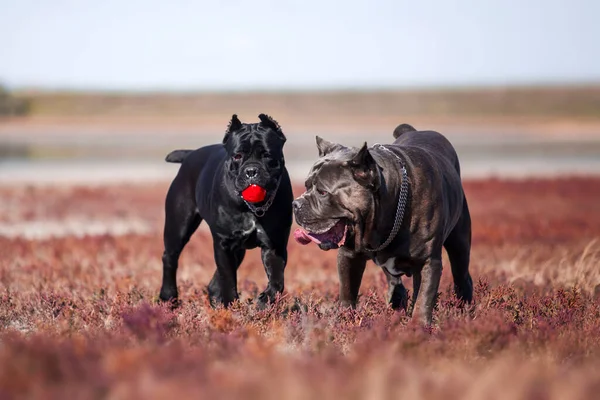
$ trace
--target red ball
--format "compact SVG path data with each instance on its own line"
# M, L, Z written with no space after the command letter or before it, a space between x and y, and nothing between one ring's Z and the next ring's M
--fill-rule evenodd
M266 195L266 190L258 185L253 184L249 186L241 193L244 200L252 203L256 203L260 202L264 200Z

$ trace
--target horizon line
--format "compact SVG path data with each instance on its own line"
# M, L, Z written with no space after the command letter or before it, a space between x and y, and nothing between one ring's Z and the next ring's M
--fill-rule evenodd
M82 94L103 94L107 93L116 94L208 94L281 93L299 94L306 93L377 93L456 91L500 90L523 89L530 89L593 88L600 88L600 79L592 79L588 80L578 80L498 83L446 84L385 85L354 85L313 86L307 85L303 87L291 86L273 87L256 85L238 88L195 87L185 88L147 88L105 87L90 86L86 87L31 85L16 86L4 85L11 93L37 93L44 94L59 93Z

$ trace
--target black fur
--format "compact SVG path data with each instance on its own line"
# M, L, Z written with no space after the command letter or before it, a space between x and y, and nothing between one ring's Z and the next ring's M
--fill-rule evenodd
M212 305L221 304L227 306L238 298L237 283L237 272L247 249L260 247L268 281L267 288L259 295L259 305L263 306L284 290L284 271L287 261L287 246L292 220L292 188L283 157L284 134L278 124L271 118L261 113L260 123L246 124L233 115L221 144L210 145L194 150L176 150L166 157L167 162L182 162L181 166L166 195L164 237L163 278L159 299L176 303L178 296L176 277L179 255L203 219L209 225L212 236L216 271L207 288ZM240 193L250 184L260 185L267 190L267 200L274 195L273 203L263 216L255 215L241 197Z
M414 127L409 124L404 123L398 126L397 126L393 133L393 137L396 139L403 134L403 133L417 131Z
M165 161L171 163L182 163L185 158L191 153L194 151L192 150L175 150L171 152L166 156Z

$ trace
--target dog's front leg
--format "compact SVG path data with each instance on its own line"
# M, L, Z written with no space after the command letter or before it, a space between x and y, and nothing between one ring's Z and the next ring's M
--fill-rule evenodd
M412 300L408 308L407 313L410 316L412 316L417 300L420 289L421 283L421 270L415 270L413 274L413 287Z
M414 279L415 285L420 285L420 288L414 288L416 296L412 317L414 321L415 317L422 323L427 326L430 326L432 322L432 314L434 305L440 282L442 271L442 263L441 259L436 259L430 258L424 265L418 278L416 273Z
M230 305L234 300L238 299L237 282L237 268L242 260L238 260L239 256L239 251L235 251L234 249L224 248L221 244L219 240L214 238L214 254L217 270L213 278L208 287L208 291L211 302L214 306L220 303L226 307Z
M262 260L268 279L268 284L266 289L258 296L258 304L259 308L264 308L269 303L274 301L278 293L282 293L284 289L284 272L287 261L287 249L273 249L265 247L261 249Z
M338 266L338 272L340 281L339 294L339 298L342 305L348 307L356 307L358 295L367 259L363 254L360 254L341 248L338 252L337 262Z

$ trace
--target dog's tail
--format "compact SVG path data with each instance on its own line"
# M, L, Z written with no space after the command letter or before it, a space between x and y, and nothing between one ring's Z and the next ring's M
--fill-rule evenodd
M194 151L192 150L183 150L179 149L181 150L175 150L171 152L166 156L165 160L166 162L175 163L182 163L185 158L191 153Z
M396 139L403 134L407 132L412 132L417 130L412 126L408 124L405 123L398 125L395 129L392 136Z

